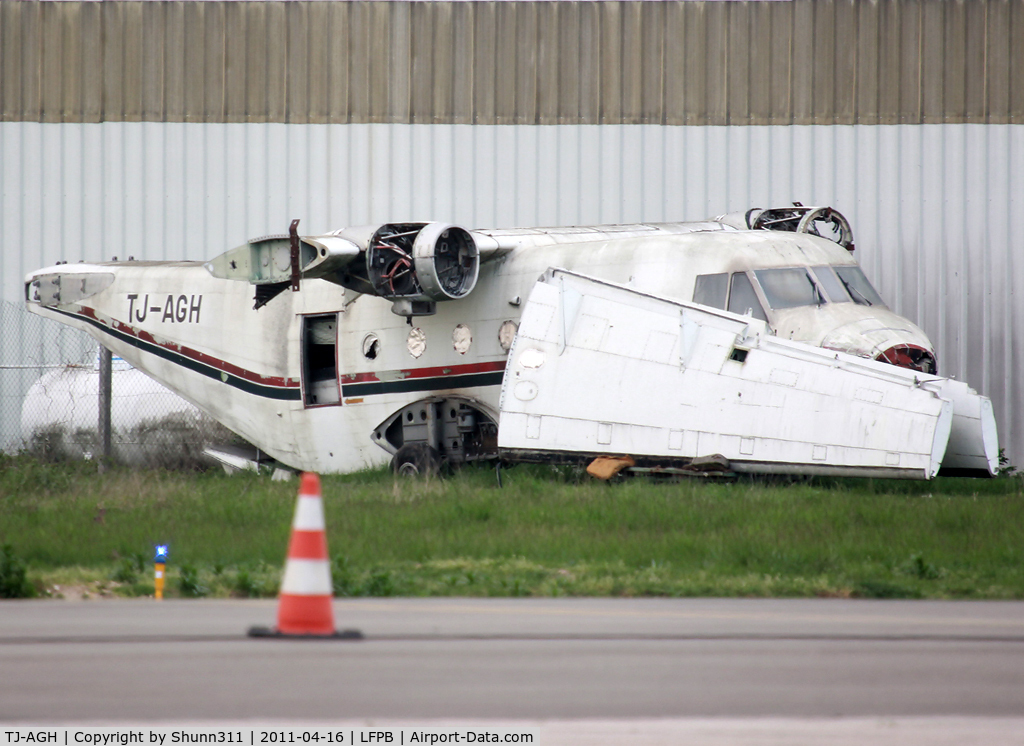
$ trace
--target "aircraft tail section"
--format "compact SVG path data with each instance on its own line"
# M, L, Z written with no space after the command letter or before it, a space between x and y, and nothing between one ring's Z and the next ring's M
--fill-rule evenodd
M498 446L503 456L513 458L625 455L681 466L696 458L721 453L734 471L849 476L875 476L930 479L942 466L958 406L949 398L949 382L876 362L776 338L756 319L654 296L563 270L550 270L533 288L510 356L501 396ZM960 391L965 412L971 405L970 393Z
M29 311L87 332L102 345L250 441L260 443L263 450L279 460L301 465L290 428L280 426L301 401L300 381L288 365L286 344L265 345L267 338L283 339L293 314L270 315L253 312L247 286L211 277L200 262L126 262L95 264L64 264L39 270L26 277L26 300Z

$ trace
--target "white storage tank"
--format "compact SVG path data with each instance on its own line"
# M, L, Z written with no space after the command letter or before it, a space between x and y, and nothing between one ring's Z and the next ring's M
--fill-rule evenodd
M237 441L235 435L185 400L115 356L112 363L111 396L111 439L112 457L116 462L133 466L154 466L172 468L196 468L211 463L203 454L204 447ZM92 459L100 454L98 423L99 393L99 356L93 365L70 365L46 373L31 386L22 404L21 429L24 450L46 459Z

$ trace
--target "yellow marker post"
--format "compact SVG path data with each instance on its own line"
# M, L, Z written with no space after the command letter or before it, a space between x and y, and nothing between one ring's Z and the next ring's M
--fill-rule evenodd
M155 574L154 578L155 592L155 600L162 600L165 578L165 566L168 555L168 545L156 545L154 559Z

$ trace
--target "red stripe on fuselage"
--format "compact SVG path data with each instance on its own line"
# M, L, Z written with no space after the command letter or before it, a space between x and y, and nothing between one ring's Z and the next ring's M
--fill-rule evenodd
M109 326L124 334L165 349L253 383L284 388L297 388L301 385L297 379L261 375L184 345L156 341L152 334L114 319L107 321L98 317L94 309L81 306L81 314L101 324ZM504 371L506 360L419 368L382 372L365 372L340 375L341 383L385 382L410 379L439 378L477 373Z
M340 376L341 383L388 382L398 380L428 378L439 378L477 373L483 373L501 371L507 366L505 360L487 362L463 364L459 365L430 367L384 372L369 372L346 374Z
M159 342L148 332L130 326L115 319L110 319L109 323L96 315L95 310L87 307L81 307L82 315L104 325L108 325L120 332L135 338L171 351L247 381L259 384L284 388L296 388L300 386L298 379L261 375L197 350L179 344Z

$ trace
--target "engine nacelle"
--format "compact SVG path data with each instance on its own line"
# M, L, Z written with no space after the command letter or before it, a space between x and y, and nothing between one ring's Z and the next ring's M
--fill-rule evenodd
M479 273L479 252L474 240L468 231L458 226L431 222L418 233L413 247L416 271L424 294L434 300L452 300L464 297L474 289Z
M298 291L300 277L325 280L362 293L379 296L393 301L393 313L406 317L435 314L437 301L458 300L473 291L479 274L480 251L472 234L462 227L444 223L399 223L348 228L323 236L299 237L295 219L288 234L262 237L230 250L206 263L207 270L215 277L247 281L256 286L255 308L260 308L288 287Z
M402 223L379 226L366 245L365 277L350 276L354 289L366 290L358 286L361 280L370 286L369 292L393 301L393 312L407 317L434 314L436 302L463 298L474 289L478 277L480 260L478 247L469 231L458 226L442 223Z

